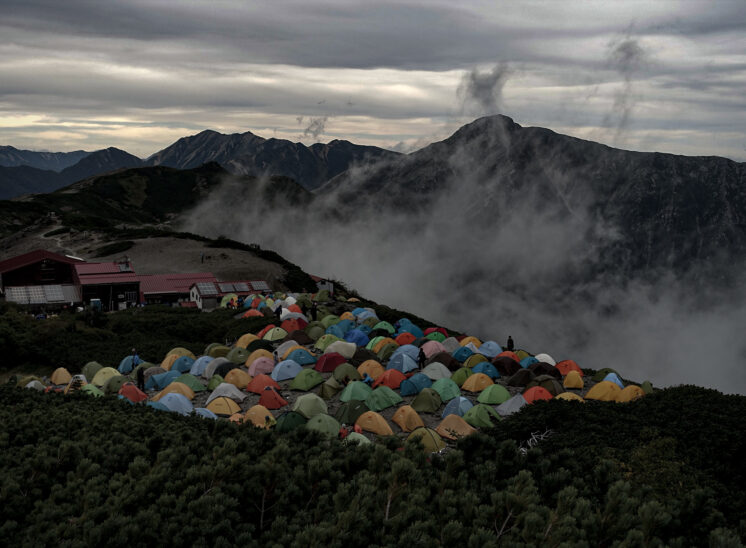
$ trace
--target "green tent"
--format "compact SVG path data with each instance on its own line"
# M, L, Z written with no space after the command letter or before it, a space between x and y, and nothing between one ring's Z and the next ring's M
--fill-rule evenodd
M346 444L353 444L364 445L372 443L368 438L361 434L356 432L351 432L344 438L343 443Z
M614 369L610 368L603 368L595 373L592 377L593 382L599 382L603 381L606 376L610 373L614 373L618 375L618 374Z
M103 397L104 393L98 388L94 385L90 384L86 384L79 390L83 393L97 397Z
M640 386L643 391L646 395L652 394L653 392L653 387L649 380L648 382L646 379Z
M329 379L322 384L319 393L320 397L326 400L330 399L340 392L343 388L339 381L337 381L334 377L330 377Z
M373 350L374 347L382 340L387 337L381 336L379 335L370 340L366 346L364 347L368 350Z
M369 317L364 320L363 319L362 325L366 325L372 328L379 322L379 319L375 317Z
M426 339L433 340L442 343L446 338L444 334L438 331L434 331L425 336Z
M296 390L307 391L324 382L323 376L312 368L307 368L300 371L291 381L289 387L292 390Z
M368 396L373 392L372 388L365 383L358 381L352 381L343 390L339 397L340 401L345 402L352 400L365 401Z
M337 437L341 426L337 420L326 414L317 414L308 421L305 426L305 429L317 431L330 436Z
M309 309L312 305L312 301L309 295L310 294L300 294L296 296L296 303L300 308L304 305L306 305Z
M241 365L245 363L250 354L245 348L239 347L232 347L225 357L233 363Z
M87 382L90 383L95 375L99 370L103 368L101 364L95 361L90 362L86 363L81 372L86 379Z
M393 406L403 401L400 395L395 392L390 388L384 385L380 385L368 395L365 402L371 411L380 411Z
M459 385L450 378L442 378L435 381L430 387L439 394L442 402L447 402L461 395Z
M206 390L205 385L200 382L195 376L188 373L185 373L180 376L173 381L176 382L180 382L188 386L195 393Z
M327 328L340 322L341 320L338 315L330 314L322 318L320 321L324 328Z
M325 334L325 330L322 326L318 325L310 326L310 325L306 327L305 332L312 340L317 341Z
M341 340L341 339L331 334L325 334L319 338L314 346L317 350L325 351L328 346L334 342Z
M220 375L216 374L214 374L210 379L208 383L207 388L208 390L212 391L225 381L224 380Z
M364 402L365 401L354 400L350 400L339 407L334 417L341 423L350 425L354 424L360 415L370 410Z
M336 380L341 382L345 377L352 381L358 381L362 379L361 375L354 366L349 363L342 363L334 369L332 375Z
M386 321L380 321L374 325L372 329L374 330L381 329L388 331L389 333L393 335L396 331L396 330L393 326L393 325Z
M477 399L481 403L493 405L498 405L510 399L510 394L505 387L499 384L493 384L481 391Z
M318 302L327 302L330 300L329 291L325 289L324 289L319 291L319 292L315 294L314 300Z
M279 416L276 420L275 432L288 432L304 425L307 423L307 419L298 413L290 411Z
M206 354L213 358L222 357L226 357L230 351L230 348L224 345L217 344L215 345L210 345L211 347Z
M377 355L378 357L378 361L383 362L387 361L398 347L397 343L388 343L380 349Z
M463 385L467 378L473 374L473 372L470 368L466 367L462 367L453 373L451 377L451 380L456 383L459 387Z
M464 414L463 419L469 424L474 427L491 427L501 419L500 415L490 406L481 403L472 407Z
M406 443L415 443L418 441L422 443L425 452L430 453L437 452L445 448L446 444L437 432L429 428L423 427L417 427L407 438Z
M309 393L298 397L293 405L292 410L302 415L306 418L309 419L319 414L327 414L327 406L324 400L315 394Z
M519 349L515 351L516 356L517 356L519 361L531 356L527 351L520 349Z
M410 405L413 409L419 413L425 412L428 413L436 413L441 406L442 402L439 393L431 388L425 388L413 399Z
M118 375L110 378L104 385L103 390L105 394L116 394L124 383L130 381L127 377L122 375Z

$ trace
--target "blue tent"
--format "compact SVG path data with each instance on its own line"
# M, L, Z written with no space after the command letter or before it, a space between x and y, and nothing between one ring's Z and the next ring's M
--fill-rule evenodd
M122 359L118 367L118 370L121 374L125 375L129 373L139 364L144 362L137 355L133 356L129 355Z
M419 352L419 348L411 344L406 344L399 347L391 354L390 359L392 359L396 356L400 354L405 354L410 357L417 362Z
M216 419L218 418L216 414L206 408L194 408L194 413L199 416L203 418L207 418Z
M376 314L373 312L368 310L364 310L364 311L357 315L356 314L356 318L358 322L362 322L369 318L377 318Z
M472 368L473 373L483 373L489 376L492 380L499 378L500 374L497 370L494 365L488 362L481 362Z
M295 378L303 368L301 365L294 361L289 359L280 362L274 367L270 375L272 379L278 382Z
M421 328L420 328L411 322L400 326L396 334L406 333L410 333L417 338L421 338L425 336Z
M520 361L520 364L523 369L527 368L531 365L535 363L538 363L538 361L535 357L531 356L529 356Z
M407 355L402 353L390 359L387 365L386 370L395 369L399 371L404 374L418 369L417 362Z
M171 370L164 373L150 376L145 385L146 390L162 390L182 374L178 371Z
M316 363L316 359L308 350L299 348L292 351L287 357L287 359L295 362L300 365L308 365Z
M336 324L342 331L345 334L355 327L355 325L356 325L354 321L347 319L345 319L340 321Z
M363 347L367 345L370 339L363 331L358 328L349 331L345 334L344 339L345 341L353 343L360 347Z
M170 369L171 370L176 370L182 373L189 372L194 361L191 357L187 356L181 356L174 361Z
M499 344L494 341L485 341L479 348L479 353L489 358L494 358L503 351Z
M403 381L400 386L400 392L401 396L407 396L419 394L424 388L429 388L432 384L432 380L423 373L416 373L415 375Z
M446 406L442 414L442 419L451 414L455 414L462 417L466 412L475 405L466 397L461 396L451 400Z
M473 354L472 350L464 346L463 346L453 351L452 355L455 359L462 363L467 359Z
M366 309L361 307L358 307L354 309L350 312L354 315L353 316L357 317L364 312L366 312Z
M182 415L189 415L193 410L193 406L189 399L181 394L175 393L169 393L160 398L159 403L161 403L170 411L178 413Z
M603 380L606 381L610 381L616 384L621 388L624 389L624 385L622 381L617 374L612 372L606 375Z
M330 325L325 331L325 334L330 334L342 339L344 338L344 333L343 329L338 326L337 324L332 324L334 325Z
M159 401L148 401L146 405L155 409L162 411L170 411L170 409L164 405L164 404Z
M189 373L195 376L201 376L204 372L207 366L214 358L211 356L201 356L196 359L193 363L190 369Z
M366 324L362 324L355 328L367 335L369 335L372 330L372 327Z

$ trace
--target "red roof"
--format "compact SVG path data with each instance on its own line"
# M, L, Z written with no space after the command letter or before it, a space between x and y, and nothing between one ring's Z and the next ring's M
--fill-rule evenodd
M139 283L139 278L134 272L124 272L117 274L95 274L83 276L80 280L80 285L120 284L127 283Z
M215 277L210 273L196 273L192 274L168 274L142 275L138 276L141 284L141 291L143 294L156 293L188 293L192 284L200 282L216 282Z
M75 267L78 276L83 276L105 274L134 273L133 270L129 270L123 271L119 263L113 262L108 262L106 263L93 263L77 264ZM131 269L131 263L129 268Z
M1 261L0 262L0 273L8 272L46 259L71 264L80 265L86 263L81 259L67 256L40 249Z

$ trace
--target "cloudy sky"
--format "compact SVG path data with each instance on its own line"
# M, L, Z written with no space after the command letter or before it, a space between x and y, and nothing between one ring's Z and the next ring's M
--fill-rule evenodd
M746 162L746 5L743 0L623 1L399 1L307 0L274 2L139 0L108 2L97 0L2 0L0 31L0 143L33 150L65 151L116 146L144 158L181 137L209 128L227 133L251 131L264 137L286 138L308 144L338 138L407 151L444 137L477 116L501 111L523 126L536 126L629 149L696 155L719 155Z

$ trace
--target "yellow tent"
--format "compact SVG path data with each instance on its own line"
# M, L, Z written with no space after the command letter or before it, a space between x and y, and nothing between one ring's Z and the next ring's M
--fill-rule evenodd
M481 346L482 342L477 338L473 336L468 336L466 337L460 341L460 346L465 346L470 343L473 343L474 346L478 348Z
M176 347L171 349L171 350L167 352L167 356L172 354L176 354L178 356L188 356L194 360L196 357L191 351L185 348L181 347Z
M161 391L157 394L151 398L151 401L158 401L167 394L172 393L177 393L182 395L191 400L193 399L195 395L193 390L185 384L177 381L173 381Z
M582 389L584 386L583 378L581 376L577 371L571 370L563 380L563 385L565 388L576 389Z
M415 410L409 405L405 405L397 409L392 418L392 421L400 427L403 432L410 432L419 427L423 427L424 424L421 418Z
M483 390L488 386L495 384L490 377L483 373L477 373L468 377L464 382L461 387L464 390L471 392L479 392Z
M617 401L617 399L622 390L618 385L610 381L601 381L592 387L585 396L585 400L613 401Z
M68 370L63 367L59 367L53 372L51 376L51 380L52 384L57 385L66 385L71 381L72 377Z
M629 385L622 390L617 397L617 402L628 402L638 398L642 397L646 394L641 387L634 385Z
M406 441L407 443L419 439L423 443L424 451L430 453L439 451L445 448L446 444L436 431L425 427L420 427L409 434Z
M484 355L477 353L470 355L465 361L463 366L471 368L480 363L490 361Z
M467 436L477 431L477 430L466 422L463 418L456 414L450 414L443 419L436 429L436 432L442 437L453 440Z
M252 378L248 373L238 368L236 368L229 371L224 378L224 382L232 384L240 390L245 390Z
M180 358L180 356L176 354L170 354L165 357L161 363L161 366L164 370L169 371L175 361Z
M271 412L265 407L261 405L256 405L248 409L244 417L245 422L250 422L255 426L268 429L276 424L276 421Z
M355 318L353 314L349 311L345 311L340 317L341 320L345 320L347 319L351 320L355 320ZM349 301L348 299L348 302L355 302L353 301Z
M377 354L382 348L388 344L389 344L393 343L398 345L395 340L389 337L384 337L386 338L381 339L372 349L373 352Z
M266 357L274 361L274 357L271 352L265 349L257 349L250 354L247 359L245 363L247 367L251 365L257 358L262 357Z
M584 402L585 400L577 394L569 392L564 392L556 396L556 398L569 401L577 401Z
M258 337L251 333L246 333L239 338L235 344L235 346L245 348L253 341L258 339Z
M359 416L355 423L355 424L359 426L364 430L380 435L393 435L393 432L391 428L384 418L379 413L372 411L367 411Z
M111 367L104 367L96 373L90 383L100 388L104 386L112 377L120 375L119 371Z
M375 380L385 372L384 368L378 361L370 359L365 361L357 368L358 372L361 376L361 378L364 377L364 373L366 373Z
M241 411L238 404L230 398L222 396L212 400L206 407L209 410L218 415L230 416Z

